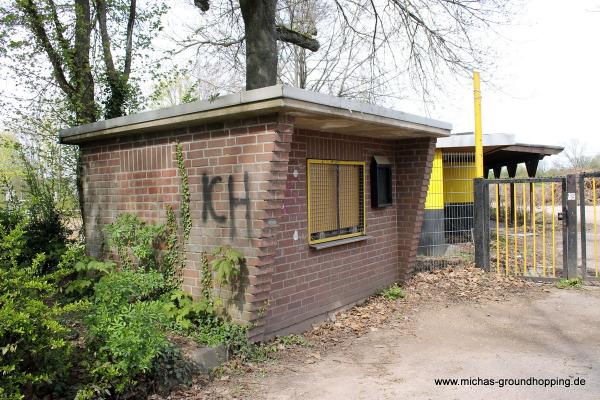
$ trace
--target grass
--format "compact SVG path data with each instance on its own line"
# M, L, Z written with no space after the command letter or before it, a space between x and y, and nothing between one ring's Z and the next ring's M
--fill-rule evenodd
M560 289L575 288L581 288L582 286L582 280L579 278L575 278L573 279L563 279L558 282L557 281L556 287Z
M404 291L398 284L394 284L388 288L382 290L379 294L385 298L389 300L396 300L400 298L404 298L406 295Z
M307 341L307 339L300 335L296 335L292 334L290 335L277 337L276 342L286 347L298 346L303 347L307 347L311 344Z

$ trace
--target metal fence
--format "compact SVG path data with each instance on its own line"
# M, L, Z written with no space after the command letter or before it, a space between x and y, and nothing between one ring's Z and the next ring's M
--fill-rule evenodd
M584 173L579 175L579 207L580 229L580 240L581 252L580 261L582 277L587 280L591 280L600 279L600 243L599 230L598 226L600 222L599 198L600 186L600 171L593 173Z
M473 211L473 179L476 175L475 160L475 153L450 153L437 149L435 153L429 187L426 200L423 225L418 250L416 270L437 268L469 258L473 251L472 245Z
M501 274L512 274L540 280L551 279L580 279L590 282L600 282L600 240L599 233L600 213L599 194L600 172L552 178L506 179L489 180L476 179L474 185L474 223L475 257L477 265Z
M487 180L485 184L488 198L490 257L490 268L498 273L508 275L519 275L540 278L555 278L564 277L563 242L564 235L563 216L563 198L565 178L530 178L529 179Z

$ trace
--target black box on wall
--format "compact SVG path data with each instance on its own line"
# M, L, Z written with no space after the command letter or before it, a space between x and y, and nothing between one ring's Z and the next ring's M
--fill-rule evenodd
M387 157L378 156L374 156L371 162L370 172L371 178L371 206L374 208L386 207L392 205L393 200L392 191L392 165Z

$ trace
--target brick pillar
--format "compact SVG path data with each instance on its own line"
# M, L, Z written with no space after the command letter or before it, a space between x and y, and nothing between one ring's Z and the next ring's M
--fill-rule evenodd
M424 207L433 161L435 150L436 139L408 139L397 142L396 153L397 205L398 209L397 215L399 269L399 277L401 281L405 281L412 275L423 219Z
M249 284L245 299L248 312L247 319L252 325L249 335L251 340L261 341L265 330L265 321L270 295L273 266L275 260L277 245L277 236L285 194L288 167L294 124L293 118L284 114L279 114L275 123L267 125L267 132L261 140L266 140L263 148L265 178L261 197L262 201L256 204L257 212L253 225L260 228L254 242L257 253L256 257L248 261Z

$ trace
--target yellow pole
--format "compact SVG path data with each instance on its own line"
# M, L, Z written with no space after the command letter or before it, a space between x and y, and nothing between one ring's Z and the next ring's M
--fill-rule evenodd
M480 178L484 178L483 165L482 133L481 103L480 79L479 72L475 71L473 73L474 97L475 121L475 154L476 172L476 176Z
M551 221L552 219L552 271L553 277L556 277L556 264L555 241L555 182L552 182L551 186L552 198L551 214L552 216Z
M496 264L497 274L501 273L500 272L500 249L499 251L500 244L499 239L500 235L499 230L499 210L500 206L499 195L499 188L500 184L496 184L496 239Z
M527 276L527 225L526 196L526 184L524 183L522 184L523 196L523 232L524 236L523 243L523 274Z
M543 251L542 249L543 263L543 275L545 278L546 274L546 236L545 232L546 226L546 220L545 213L546 215L545 202L545 185L546 184L542 183L542 245Z
M532 224L533 240L533 266L534 272L537 276L537 268L536 261L537 257L536 238L537 233L536 230L536 216L535 209L536 211L535 194L535 183L532 183L532 190L531 195L532 197L531 202L532 206L531 215Z

